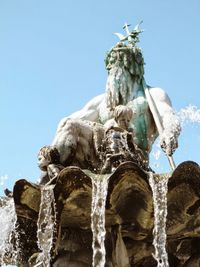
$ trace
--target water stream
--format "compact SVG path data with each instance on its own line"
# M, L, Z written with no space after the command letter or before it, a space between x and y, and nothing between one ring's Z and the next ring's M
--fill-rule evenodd
M92 178L92 198L91 223L91 227L93 235L93 240L92 244L93 250L93 267L104 267L106 262L106 254L104 242L106 233L105 224L105 204L107 195L107 191L109 176L111 175L93 175Z
M16 264L17 260L18 250L18 240L17 236L16 225L17 217L15 211L14 202L13 198L1 198L0 201L1 206L0 209L0 219L1 217L0 224L0 229L4 229L1 231L0 238L0 266L4 266L5 263L6 265L7 260L5 259L12 259L12 264Z
M54 185L46 185L48 186L44 186L41 190L41 201L39 214L38 221L38 229L37 234L38 242L38 246L41 251L41 252L37 260L38 263L33 267L39 266L50 267L51 259L51 250L53 246L53 242L55 227L56 220L55 216L56 212L55 202L53 188L54 190Z
M167 187L169 176L170 175L155 175L151 172L149 172L149 183L151 187L153 195L154 215L154 222L153 237L154 235L153 243L155 250L155 254L154 252L153 256L157 262L157 267L169 267L167 251L166 250L166 241L167 237L166 232L167 207L167 193L168 189Z

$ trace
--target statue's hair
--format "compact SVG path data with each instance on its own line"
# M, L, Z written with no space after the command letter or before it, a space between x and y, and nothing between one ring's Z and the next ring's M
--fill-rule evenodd
M133 116L133 110L129 107L123 105L119 105L115 108L114 113L114 117L116 121L117 121L119 117L123 116L126 117L130 120Z
M142 51L139 47L135 46L128 46L122 43L118 43L106 53L105 63L107 71L109 72L114 66L119 65L124 66L130 73L135 78L139 80L143 77L144 73L144 60L143 56Z
M60 155L56 147L52 146L46 146L42 147L39 151L38 156L40 156L40 155L47 159L50 163L55 164L59 164L60 162Z
M106 64L106 68L108 69L108 77L106 85L106 104L108 109L114 110L116 106L121 105L126 105L130 101L132 94L134 83L137 82L138 84L142 81L144 73L144 61L142 53L140 49L141 48L124 45L126 44L119 43L109 51L105 60Z

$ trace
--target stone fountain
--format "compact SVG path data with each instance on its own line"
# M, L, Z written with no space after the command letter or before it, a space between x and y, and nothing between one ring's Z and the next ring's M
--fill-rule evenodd
M7 196L0 199L1 210L8 206L12 200L15 213L15 224L9 236L9 243L13 248L7 248L1 256L1 264L11 264L23 267L27 266L80 267L92 266L99 267L152 267L156 266L163 267L200 267L200 168L197 163L190 161L183 162L175 168L172 155L178 145L177 139L180 132L180 125L167 94L160 88L154 88L147 85L144 79L144 61L141 49L137 45L141 31L139 24L131 32L127 23L125 27L126 35L116 33L120 40L107 54L105 61L108 74L105 93L94 98L80 110L61 120L52 144L41 149L38 155L38 164L42 172L39 183L31 183L24 179L16 181L12 192L6 191ZM152 146L159 133L161 146L169 160L173 171L167 174L155 174L149 165L149 155Z

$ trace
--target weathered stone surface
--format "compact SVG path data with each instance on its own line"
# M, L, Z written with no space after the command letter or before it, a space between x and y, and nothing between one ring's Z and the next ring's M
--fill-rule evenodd
M62 227L72 227L89 228L90 226L91 201L92 195L92 184L91 180L80 168L76 167L68 167L61 171L58 177L54 191L56 196L57 196L58 200L57 204L59 208L62 208L61 223Z
M13 191L13 196L15 204L16 211L19 216L22 217L29 218L32 220L37 221L40 203L40 199L41 195L40 191L40 187L37 185L29 182L24 179L23 179L16 181Z
M120 165L120 166L114 173L110 178L109 182L107 203L112 211L113 209L118 216L118 224L130 225L132 231L128 231L131 237L136 240L144 239L149 233L153 227L153 210L152 195L150 187L148 183L148 175L141 169L137 165L132 162L127 162Z
M107 231L106 240L107 261L106 266L116 266L117 256L123 249L123 245L126 248L130 266L145 267L151 267L156 266L156 262L152 256L154 249L152 245L153 213L152 193L148 181L148 174L141 169L135 164L131 162L126 162L121 164L111 176L109 180L106 208L106 227ZM92 234L90 228L90 216L91 208L92 186L91 178L78 167L68 167L61 171L59 177L55 181L54 193L57 210L57 223L60 228L61 232L56 238L56 247L54 251L53 262L53 266L70 266L79 267L92 265ZM194 267L199 266L200 256L200 240L199 236L200 230L200 220L199 216L200 206L200 169L199 165L193 162L184 162L177 167L168 182L168 206L167 229L167 249L169 257L170 266ZM37 221L40 203L40 186L30 183L25 180L18 180L14 187L13 194L18 220L17 218L20 245L19 266L28 266L27 263L32 254L39 251L37 245ZM120 233L121 239L118 238Z
M198 164L194 162L188 161L180 164L173 174L168 183L168 212L167 229L168 237L178 238L189 237L198 237L200 234L200 169Z

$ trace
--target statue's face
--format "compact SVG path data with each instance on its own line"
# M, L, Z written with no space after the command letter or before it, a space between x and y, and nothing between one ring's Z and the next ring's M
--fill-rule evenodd
M48 158L44 156L46 155L39 154L38 157L38 165L41 170L45 171L47 168L47 167L50 163L49 159L46 159Z
M128 130L130 122L130 118L128 118L125 116L121 116L117 119L117 123L119 127L123 129Z

